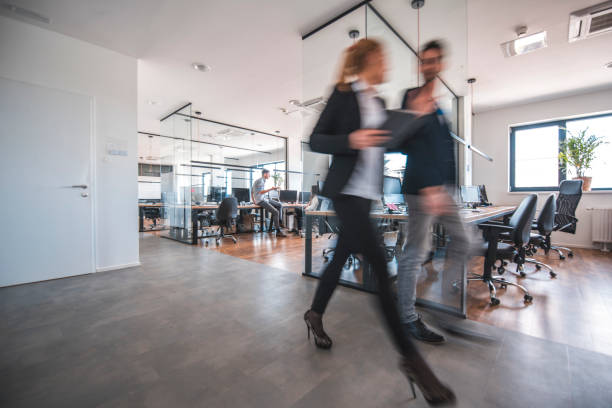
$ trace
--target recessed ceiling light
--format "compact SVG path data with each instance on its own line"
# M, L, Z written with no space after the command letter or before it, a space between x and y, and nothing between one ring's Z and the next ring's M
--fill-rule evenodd
M274 132L278 134L281 132L278 130L277 130Z
M194 63L191 65L193 69L194 69L201 72L207 72L211 71L211 67L205 64L199 63Z
M606 68L612 69L612 61L607 63L603 66Z
M526 31L526 27L518 27L517 32L518 37L517 39L500 44L503 53L505 57L510 57L523 54L547 47L547 32L543 31L529 35L523 35Z
M151 100L147 100L147 104L154 106L159 104L159 101L155 99L149 99Z

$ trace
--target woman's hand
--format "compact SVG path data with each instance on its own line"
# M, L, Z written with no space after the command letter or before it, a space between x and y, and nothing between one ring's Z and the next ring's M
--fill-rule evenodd
M384 143L389 140L389 132L385 130L375 129L359 129L349 134L349 144L350 148L354 149L359 150L374 146L378 146Z

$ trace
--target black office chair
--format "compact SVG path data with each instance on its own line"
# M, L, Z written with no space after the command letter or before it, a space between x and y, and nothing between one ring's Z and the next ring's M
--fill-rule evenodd
M215 239L217 246L223 238L230 238L235 243L237 243L237 239L231 234L225 234L226 228L231 229L235 224L238 213L238 200L234 197L227 197L223 199L216 212L216 224L219 225L219 233Z
M144 216L146 219L150 219L152 222L150 229L153 229L157 227L157 220L161 218L161 213L160 208L152 207L145 207L143 213L144 211Z
M197 225L200 232L198 239L204 240L205 246L208 246L208 238L214 238L217 236L214 232L213 227L215 224L215 217L213 213L209 210L204 210L194 214L198 221Z
M519 284L511 282L500 276L493 276L492 271L495 267L496 260L510 260L517 263L517 272L524 261L524 250L530 239L531 224L536 210L537 198L536 194L531 194L522 201L509 220L507 225L490 221L477 225L483 230L487 242L483 245L482 252L484 258L484 269L482 275L471 273L466 280L471 281L481 281L487 284L490 294L491 305L499 305L500 301L496 296L496 282L503 289L509 285L517 287L524 292L524 303L531 303L533 298L525 287ZM500 242L500 233L510 233L513 243Z
M555 217L553 231L557 231L575 234L578 220L575 216L575 212L581 198L583 182L582 180L565 180L560 183L556 204L557 211ZM550 248L558 253L561 260L565 259L562 249L566 251L569 257L573 257L573 253L571 249L565 247L553 246L551 244Z
M536 221L532 226L532 230L539 231L536 233L532 232L530 235L530 239L526 251L526 256L531 256L538 252L538 248L542 248L547 255L551 247L550 242L550 236L553 230L556 210L555 195L551 194L547 198L540 212ZM525 262L535 264L536 269L539 270L543 267L547 269L551 277L555 277L556 274L552 268L548 265L532 258L526 258Z

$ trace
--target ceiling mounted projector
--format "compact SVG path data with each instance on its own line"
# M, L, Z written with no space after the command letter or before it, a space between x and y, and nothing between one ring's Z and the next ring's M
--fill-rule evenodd
M516 33L518 38L517 39L500 44L503 53L505 57L510 57L524 54L547 47L547 32L543 31L525 36L528 27L522 26L517 28Z

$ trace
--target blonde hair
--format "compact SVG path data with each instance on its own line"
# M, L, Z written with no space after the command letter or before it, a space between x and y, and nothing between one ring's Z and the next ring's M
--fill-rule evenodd
M348 79L362 72L366 65L368 55L381 50L382 46L380 42L370 39L360 39L344 51L344 60L340 72L338 81L336 85L338 89L345 91L349 89L349 83Z

